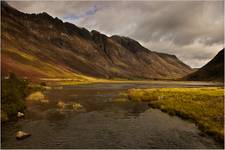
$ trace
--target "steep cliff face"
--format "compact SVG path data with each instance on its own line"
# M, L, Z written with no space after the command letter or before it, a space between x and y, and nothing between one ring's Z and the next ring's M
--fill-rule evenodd
M184 79L191 80L208 81L224 81L224 49L222 49L214 58L201 68L195 72L194 72L190 74L185 77L184 78Z
M1 61L3 74L7 74L9 72L14 72L21 76L25 76L29 78L52 77L72 77L77 74L105 78L130 78L128 79L145 78L151 79L153 78L164 79L179 78L189 73L193 70L183 63L175 56L151 51L144 47L136 41L126 37L116 36L109 37L96 31L92 31L90 32L84 28L78 27L70 23L64 22L57 18L53 18L46 13L36 14L27 14L20 12L3 2L2 1L1 11L2 15L1 17L2 21L1 26L2 54Z

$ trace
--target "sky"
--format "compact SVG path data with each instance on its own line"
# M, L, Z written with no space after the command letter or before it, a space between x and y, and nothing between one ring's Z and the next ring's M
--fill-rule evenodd
M224 1L163 1L6 1L13 7L23 12L30 13L37 13L46 12L51 16L60 18L65 22L71 22L80 27L84 27L90 31L93 30L97 30L109 36L116 35L126 36L135 39L145 47L152 51L167 53L176 55L181 60L193 68L198 68L203 66L215 56L224 46Z

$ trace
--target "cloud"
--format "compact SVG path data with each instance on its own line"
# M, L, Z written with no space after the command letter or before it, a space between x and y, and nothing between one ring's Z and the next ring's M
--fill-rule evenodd
M177 55L184 62L193 67L200 67L215 56L219 50L221 50L224 46L224 1L191 1L193 2L183 1L178 2L172 1L140 1L142 2L134 1L113 1L115 2L107 1L106 2L100 1L88 1L84 2L74 1L50 1L46 2L42 1L18 1L20 2L10 1L9 4L24 12L32 13L47 12L51 15L73 23L91 30L95 29L108 35L109 36L116 34L130 37L138 41L151 50L156 51L173 54Z
M84 18L88 16L92 16L99 10L96 5L93 6L89 8L91 9L89 9L83 13L78 15L75 14L63 16L63 20L66 21L74 21L79 19Z

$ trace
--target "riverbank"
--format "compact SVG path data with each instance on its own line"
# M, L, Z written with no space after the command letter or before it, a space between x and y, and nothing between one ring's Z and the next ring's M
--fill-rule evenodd
M217 141L224 142L224 88L210 87L212 88L165 88L143 89L134 89L128 90L127 96L130 100L137 101L142 101L149 102L150 107L159 109L172 115L175 115L180 117L186 119L193 121L199 128L199 129L208 134L213 136Z

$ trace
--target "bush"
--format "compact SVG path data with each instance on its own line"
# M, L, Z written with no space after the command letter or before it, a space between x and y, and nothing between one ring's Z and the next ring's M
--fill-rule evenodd
M6 113L9 117L15 115L19 111L23 112L26 107L25 104L25 98L30 92L28 91L32 90L28 87L28 81L26 80L18 79L15 74L11 73L10 74L9 78L2 78L1 81L1 106L2 111Z

